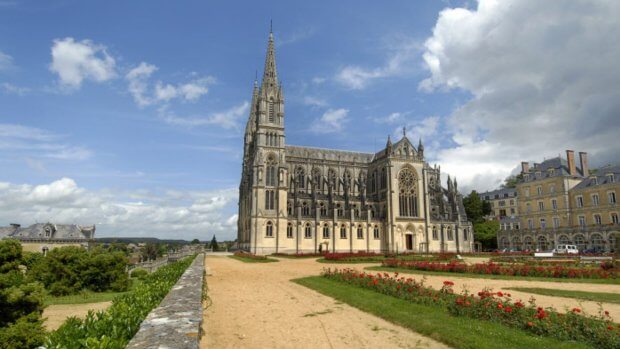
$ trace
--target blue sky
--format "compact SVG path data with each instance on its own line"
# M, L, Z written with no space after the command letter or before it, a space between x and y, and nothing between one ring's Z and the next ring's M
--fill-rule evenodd
M397 138L405 125L411 138L424 140L429 161L440 163L445 172L457 177L463 189L493 189L524 160L540 161L569 149L589 151L593 165L617 161L618 81L617 62L618 6L611 2L577 2L570 6L524 2L395 1L271 2L58 1L52 2L0 0L0 127L0 225L16 222L28 224L44 220L98 224L98 236L139 235L188 238L235 238L236 189L241 168L242 138L255 71L261 76L271 18L276 42L278 73L285 90L287 143L373 152L384 145L388 133Z

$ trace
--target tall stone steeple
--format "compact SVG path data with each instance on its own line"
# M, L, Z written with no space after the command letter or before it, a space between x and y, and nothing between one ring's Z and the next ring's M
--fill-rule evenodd
M275 49L273 32L270 32L269 37L267 53L265 60L265 64L263 77L261 89L278 87L278 83L276 63L275 56Z

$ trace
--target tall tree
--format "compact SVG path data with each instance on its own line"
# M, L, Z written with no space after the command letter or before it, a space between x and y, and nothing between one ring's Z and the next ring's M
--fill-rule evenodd
M213 251L218 251L219 249L219 245L216 239L216 237L214 234L213 237L210 243L210 246L209 246L212 250Z
M470 194L463 199L463 203L468 219L474 223L484 222L483 202L480 198L477 192L474 189Z

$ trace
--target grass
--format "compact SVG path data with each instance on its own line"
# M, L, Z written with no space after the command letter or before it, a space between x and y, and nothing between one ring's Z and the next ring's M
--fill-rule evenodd
M275 258L298 259L302 259L319 258L319 256L313 255L297 255L277 254L273 254L269 256Z
M279 260L270 258L260 259L249 258L238 256L232 255L227 257L234 259L247 263L262 263L279 262L277 261Z
M518 287L504 288L507 290L512 290L525 292L549 296L564 297L597 302L620 304L620 294L616 293L591 292L581 291L564 290L554 289L540 288Z
M552 282L577 283L606 284L620 284L620 279L602 279L568 278L555 278L539 277L519 276L497 275L480 274L470 273L462 273L446 272L432 271L416 270L405 268L397 268L380 266L366 267L367 270L393 272L397 271L400 273L427 275L432 275L469 278L488 279L511 280L533 281Z
M73 304L78 304L95 303L111 301L116 297L127 293L143 282L137 279L131 279L131 285L128 291L118 292L95 292L87 290L84 290L79 293L74 295L60 296L56 297L49 295L46 296L44 300L46 306L50 305Z
M319 276L315 276L292 280L292 281L364 311L456 348L487 348L491 349L500 348L567 348L592 348L586 344L574 342L561 341L545 337L538 337L521 330L513 329L496 323L461 317L451 316L444 308L421 305L378 293L374 291L360 288L324 278Z

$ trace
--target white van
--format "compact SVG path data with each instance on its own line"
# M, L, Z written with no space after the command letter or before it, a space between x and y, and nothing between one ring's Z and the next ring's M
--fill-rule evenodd
M577 254L580 252L579 251L576 245L558 245L554 251L555 252L561 254Z

